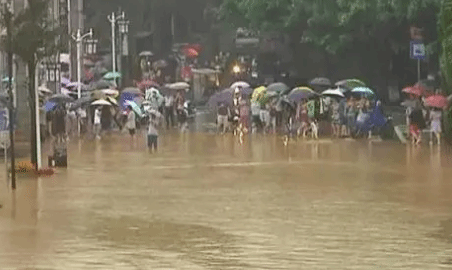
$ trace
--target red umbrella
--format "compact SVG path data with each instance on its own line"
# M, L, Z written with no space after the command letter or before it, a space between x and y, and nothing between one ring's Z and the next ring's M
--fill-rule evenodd
M402 92L407 93L405 94L410 94L418 96L422 96L424 93L423 89L420 87L414 86L410 86L412 87L407 87L402 90Z
M424 102L426 106L431 107L440 108L440 109L444 108L448 106L448 102L447 98L441 95L433 95L429 97Z
M146 88L155 87L157 88L161 86L160 85L154 81L150 80L144 80L142 81L137 83L137 87L142 90L145 90Z
M186 56L190 58L194 58L198 57L199 54L197 50L193 48L189 47L188 48L184 48L184 50L183 51Z

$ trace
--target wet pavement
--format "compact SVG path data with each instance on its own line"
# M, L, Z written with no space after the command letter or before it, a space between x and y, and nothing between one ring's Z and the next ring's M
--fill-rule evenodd
M69 169L59 170L55 176L41 179L19 179L17 192L13 193L7 189L4 174L0 173L0 251L0 269L54 270L61 269L363 269L452 269L452 154L450 149L426 146L413 148L391 142L345 141L321 140L317 142L290 141L286 147L279 137L254 135L240 139L229 135L218 136L201 133L167 134L161 137L159 154L150 154L143 148L144 138L131 145L127 136L113 136L100 141L72 142L69 151Z

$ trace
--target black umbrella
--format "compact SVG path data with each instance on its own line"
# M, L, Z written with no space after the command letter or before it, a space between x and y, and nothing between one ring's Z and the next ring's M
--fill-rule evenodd
M270 84L267 88L267 92L269 93L271 92L275 92L279 94L280 93L284 93L290 90L290 88L285 84L281 82L277 82L277 83Z
M317 77L319 78L315 78L310 81L310 85L313 86L325 86L330 87L332 85L331 81L327 78L321 77Z
M47 100L54 103L63 103L72 102L74 99L69 96L62 94L56 94L52 96Z
M104 80L100 80L91 84L90 83L89 89L91 90L95 90L108 89L114 87L114 84L111 82Z
M82 97L71 104L70 109L71 110L75 110L79 108L84 106L85 105L90 104L93 99L90 97Z

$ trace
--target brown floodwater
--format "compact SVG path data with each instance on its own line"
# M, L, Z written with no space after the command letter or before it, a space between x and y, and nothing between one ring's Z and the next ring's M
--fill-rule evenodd
M58 170L55 176L37 179L19 178L16 192L9 190L0 168L0 214L0 269L55 270L66 269L316 269L452 269L452 154L451 149L425 146L415 148L390 142L346 141L321 140L317 142L290 141L287 146L278 137L253 135L240 141L238 137L192 133L183 135L171 134L161 136L159 154L149 154L144 147L144 139L137 140L132 146L127 136L112 136L99 141L71 142L69 150L69 168Z

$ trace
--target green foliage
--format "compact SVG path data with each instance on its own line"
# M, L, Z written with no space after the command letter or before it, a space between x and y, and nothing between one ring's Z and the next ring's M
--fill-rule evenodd
M20 57L24 62L29 63L31 62L35 64L42 57L56 53L59 47L56 39L59 33L59 29L54 27L55 24L49 19L48 12L48 0L28 0L28 4L27 8L23 9L19 13L15 14L12 20L12 42L13 52ZM6 22L2 22L3 26ZM40 49L44 49L44 51L40 51Z
M429 33L436 32L436 14L441 0L312 0L225 0L221 10L222 18L231 22L263 30L275 30L284 31L300 27L305 27L302 41L315 44L331 53L335 53L355 42L363 43L370 42L388 43L393 50L408 46L408 31L410 23L420 23ZM432 41L436 38L434 33Z
M451 88L452 86L452 0L444 0L441 7L438 24L439 32L439 39L441 46L440 64L443 81L443 88L448 94L452 94Z

